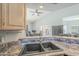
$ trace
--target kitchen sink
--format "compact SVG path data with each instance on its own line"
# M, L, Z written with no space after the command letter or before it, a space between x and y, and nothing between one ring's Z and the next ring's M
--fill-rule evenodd
M25 45L20 54L20 55L29 54L41 52L45 51L44 50L40 44L28 44L26 45Z
M50 42L45 42L47 43L42 43L43 46L46 51L57 50L61 49L55 45L54 44Z
M60 51L60 48L56 46L50 42L44 42L46 43L42 42L44 43L38 43L30 44L26 44L19 55L31 55L29 56L34 55L36 55L48 53L48 52L51 53L51 51L55 52Z

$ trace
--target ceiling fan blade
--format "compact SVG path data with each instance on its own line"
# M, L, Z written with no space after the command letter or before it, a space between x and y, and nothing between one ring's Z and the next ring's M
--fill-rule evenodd
M35 12L38 13L38 9L36 9Z
M40 16L40 14L44 13L42 12L37 9L34 11L29 11L32 13L32 17L34 15Z
M40 16L38 13L37 16Z
M39 14L43 14L43 12L38 12Z

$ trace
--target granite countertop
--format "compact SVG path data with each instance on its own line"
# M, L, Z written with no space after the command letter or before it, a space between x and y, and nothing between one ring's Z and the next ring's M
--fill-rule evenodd
M69 56L79 56L79 46L75 45L67 46L63 43L61 42L51 42L54 44L64 50L60 51L55 51L57 52L53 51L50 52L38 53L31 56L63 56L65 54Z
M72 39L79 39L79 37L75 37L71 36L73 37L61 36L53 36L51 37L61 38Z
M18 56L22 48L21 47L18 43L19 42L14 43L16 42L10 42L8 46L8 43L6 43L7 45L6 47L4 43L3 45L5 46L0 45L0 49L1 47L0 52L0 56Z
M50 56L48 55L53 56L57 56L58 55L59 56L65 54L66 54L70 56L79 56L79 45L75 45L77 44L68 46L64 43L62 42L57 42L53 41L52 43L54 44L62 49L63 49L63 51L53 52L55 51L43 53L39 54L41 53L37 54L34 55L44 56ZM21 50L22 50L21 46L15 44L15 45L12 46L4 52L1 52L0 55L5 56L3 55L8 56L18 56ZM53 36L56 37L61 37L59 36ZM79 39L79 38L78 37L78 39Z
M66 43L62 42L57 42L53 41L52 43L63 49L63 51L58 52L54 52L42 54L36 54L39 55L55 55L53 56L60 54L66 54L70 56L79 56L79 45L77 44L72 44L68 46L67 47ZM51 36L50 37L55 38L61 38L70 39L68 40L73 39L75 40L75 39L79 40L79 37L72 37L60 36ZM29 38L40 38L38 37L26 37ZM43 37L48 37L50 36L42 36Z
M62 42L58 42L55 41L51 42L62 49L64 50L59 52L54 52L42 54L37 54L40 55L55 55L53 56L61 54L66 54L70 56L78 56L79 54L79 45L78 44L76 45L77 44L72 44L68 46L67 47L66 43ZM47 37L56 38L63 38L71 40L70 39L76 40L75 39L79 40L79 37L73 37L61 36L41 36L41 37ZM29 38L40 38L40 37L40 36L35 36L31 37L26 37Z
M77 46L73 46L72 48L70 47L65 46L63 43L59 42L51 42L54 44L57 46L58 46L64 50L62 51L55 52L55 51L43 53L39 54L41 53L39 53L31 56L38 56L36 55L41 56L63 56L63 54L66 54L70 56L79 56L79 47ZM18 56L21 50L22 49L17 46L12 46L12 47L8 49L5 53L0 53L0 55L5 56Z
M54 36L28 36L25 38L24 39L28 38L26 39L31 38L36 38L45 37L49 37L56 38L54 37L58 38L62 38L73 39L79 39L79 37L75 37L71 36L72 37L64 36L52 35Z
M74 45L66 46L64 43L60 42L53 42L53 43L63 49L62 53L63 51L63 53L68 55L71 56L79 56L79 46L78 45Z
M7 51L0 53L0 56L18 56L21 50L22 49L17 46L12 46L11 48L7 49Z

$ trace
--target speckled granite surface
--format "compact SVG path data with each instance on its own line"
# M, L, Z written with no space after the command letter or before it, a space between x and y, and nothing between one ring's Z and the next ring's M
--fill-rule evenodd
M40 54L40 53L36 55L50 55L51 54L51 55L57 55L57 54L60 54L63 53L63 54L66 54L70 56L79 56L79 43L78 42L79 41L79 37L52 36L52 38L58 38L58 39L51 40L51 42L58 46L59 47L63 49L63 51L60 51L60 52L51 52L51 53ZM34 39L36 38L36 39L40 37L27 37L27 39L30 38L30 39L33 38ZM46 38L45 40L51 37L43 37ZM63 40L59 40L59 38ZM25 39L26 39L26 38ZM48 40L47 40L48 41ZM28 43L28 42L27 42Z
M77 45L66 45L65 43L59 42L51 42L54 44L64 50L60 51L57 51L45 52L40 53L30 54L31 56L64 56L64 54L68 55L69 56L79 56L79 46ZM22 55L24 56L28 56L29 54L24 54L26 55Z
M54 51L42 53L40 53L32 55L33 56L63 56L63 54L66 54L70 56L79 56L79 45L66 45L66 43L60 42L54 42L56 41L52 42L54 44L64 50L62 51L54 52ZM3 45L0 44L0 56L18 56L22 48L21 47L18 42L12 42L8 43L6 45L6 43ZM25 54L25 56L26 56L26 55Z
M63 53L68 55L71 56L79 56L79 45L66 45L65 43L59 42L53 42L53 43L63 49L62 53L63 51Z
M16 56L20 53L21 49L21 47L18 42L12 41L14 42L3 43L5 44L0 44L0 56Z
M63 56L65 54L69 56L79 56L79 46L77 45L71 45L67 46L65 43L59 42L51 42L62 49L64 50L62 51L54 52L54 51L42 53L34 54L31 56ZM25 56L26 56L26 55L25 54Z

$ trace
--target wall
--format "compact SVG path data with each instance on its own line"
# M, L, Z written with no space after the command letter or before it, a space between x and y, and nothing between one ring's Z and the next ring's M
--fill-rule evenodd
M79 15L74 15L76 16L72 16L63 18L63 25L66 27L64 28L63 26L64 29L63 33L68 34L73 34L71 33L75 34L79 34Z
M79 15L79 7L78 9L79 5L79 4L76 4L76 5L69 7L56 11L50 13L41 18L37 21L36 21L35 25L35 29L39 31L40 26L45 25L49 25L50 27L56 25L54 26L58 25L62 25L63 23L62 18L75 15Z
M2 36L2 40L5 44L5 42L17 41L18 39L26 37L26 35L25 30L21 30L23 31L0 31L0 40Z
M1 30L0 35L1 38L2 36L2 41L4 42L17 41L17 33L12 32L8 32L4 31L3 33Z
M49 25L49 27L53 26L54 25L62 25L63 23L62 22L62 18L65 17L76 15L78 15L79 13L79 4L71 7L66 8L53 12L52 12L48 14L47 14L41 18L37 21L36 22L33 26L33 29L39 30L40 26L45 25ZM25 36L25 31L24 30L19 33L13 32L9 32L5 34L5 32L0 32L0 36L6 36L3 38L7 38L3 41L7 42L11 41L15 41L19 39L20 38L24 38Z
M30 22L28 22L28 30L31 31L32 29L32 23Z

